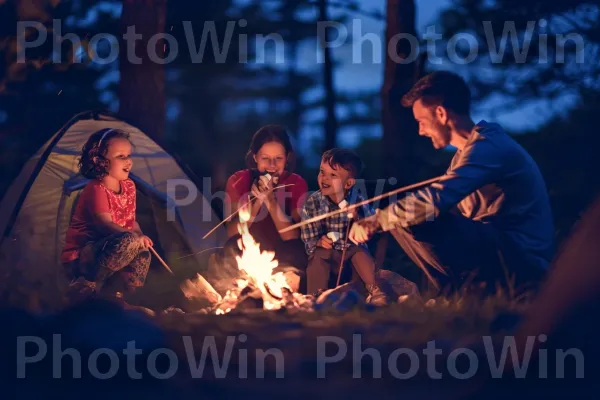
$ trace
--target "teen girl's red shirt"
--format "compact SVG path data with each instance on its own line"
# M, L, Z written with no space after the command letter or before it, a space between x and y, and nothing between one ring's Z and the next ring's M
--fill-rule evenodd
M93 215L100 213L110 213L114 223L128 230L133 230L135 224L136 202L136 190L135 183L130 179L121 182L121 192L117 193L107 188L99 181L95 179L87 184L81 194L66 234L65 246L61 255L61 262L65 263L73 261L79 257L79 251L88 243L103 239L107 235L98 229Z
M293 209L299 214L307 195L308 190L308 186L305 180L300 176L294 173L284 172L278 182L278 186L287 185L292 185L275 191L275 197L287 216L291 219ZM251 195L251 187L254 182L252 174L248 168L234 173L228 180L226 186L225 208L227 215L237 210L239 206L246 203ZM279 234L275 226L273 221L264 205L250 227L250 232L259 243L266 245L260 247L270 247L269 244L279 241Z

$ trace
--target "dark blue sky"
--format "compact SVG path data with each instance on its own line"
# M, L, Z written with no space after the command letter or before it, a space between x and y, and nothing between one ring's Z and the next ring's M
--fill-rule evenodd
M381 86L383 75L383 61L379 62L373 55L373 47L370 42L365 40L362 49L362 53L356 51L357 46L352 45L357 39L348 40L345 46L334 49L334 56L341 64L336 73L335 80L336 88L341 91L356 91L368 89L377 89ZM533 130L569 104L569 100L565 99L557 104L550 104L544 101L520 104L517 110L510 112L497 112L498 106L508 100L498 96L493 96L488 103L480 105L474 110L473 117L477 122L482 119L498 122L514 131ZM416 0L417 10L417 27L419 36L423 36L426 32L428 27L436 23L440 11L452 5L452 0ZM383 39L384 35L384 22L367 17L356 15L351 24L359 30L363 37L370 32L374 33ZM359 132L355 129L348 129L340 133L341 145L355 146L360 137L366 135L381 135L379 130ZM362 0L361 5L364 10L370 10L374 9L384 12L386 0ZM434 67L454 70L461 75L474 65L459 65L447 63ZM314 68L315 64L314 60L315 48L307 49L307 54L306 68ZM319 128L312 128L304 133L309 137L314 137L320 135ZM436 32L440 32L439 27Z
M334 57L341 63L335 74L335 80L336 90L346 91L378 90L382 83L385 54L385 48L381 46L381 51L376 51L370 41L364 40L359 52L357 42L360 36L366 39L370 33L376 34L383 42L385 25L383 21L356 14L350 22L348 28L348 34L354 37L347 40L344 45L333 50ZM417 27L419 36L425 31L427 26L435 24L440 11L451 4L451 0L417 0ZM349 128L339 133L340 145L349 146L355 146L363 136L378 136L382 133L379 127L372 130L364 131ZM366 11L377 10L385 15L385 8L386 0L361 0L361 8ZM320 135L319 128L307 129L305 133L308 137L315 137ZM305 63L306 68L314 68L316 58L308 56ZM306 49L310 52L315 53L315 49ZM359 35L353 35L354 29Z
M384 21L355 13L347 26L348 34L353 37L346 39L340 47L333 49L333 55L339 65L335 73L335 86L339 92L378 91L382 83L385 54L385 48L381 47L379 52L367 38L369 36L382 44L384 37ZM482 119L499 122L512 131L533 130L559 111L568 108L568 99L553 104L543 101L522 104L514 112L494 112L506 99L495 95L487 104L481 105L474 110L473 116L476 122ZM422 37L430 26L436 24L440 11L452 5L452 0L416 0L418 35ZM317 110L305 116L304 126L298 134L301 138L299 150L308 155L311 140L321 137L323 126L309 124L324 118L324 110ZM362 137L377 137L382 134L379 125L371 128L345 128L339 134L339 145L353 147L357 145ZM322 65L317 62L320 52L318 46L314 41L301 49L297 68L314 70ZM360 0L361 8L366 11L376 10L384 13L386 0ZM461 75L474 66L446 63L434 67L454 70ZM314 99L323 95L321 87L305 94L305 99ZM175 102L169 106L169 118L176 118L178 106ZM115 72L104 79L100 86L119 78ZM266 54L267 63L272 59L274 68L281 65L275 65L274 53ZM113 103L116 99L106 98L107 103ZM335 8L331 8L331 16L336 16ZM365 39L360 47L361 37ZM344 110L339 108L338 112L342 114ZM310 15L312 20L317 15ZM285 60L283 68L289 60ZM242 3L247 0L237 0Z

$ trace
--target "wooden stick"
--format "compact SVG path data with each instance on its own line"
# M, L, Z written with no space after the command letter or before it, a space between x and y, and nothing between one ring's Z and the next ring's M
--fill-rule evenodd
M308 219L280 230L279 233L284 233L323 219L345 212L353 210L364 205L398 193L411 190L419 187L442 181L442 177L436 177L421 182L406 186L378 196L350 205L343 209L337 210Z
M251 197L248 202L239 207L236 211L222 221L218 224L212 229L201 239L205 239L217 229L236 215L240 210L248 205L254 200L258 197ZM296 184L288 184L284 185L278 186L272 189L273 190L290 186L294 186Z
M174 274L173 272L166 263L158 254L152 246L149 247L149 248L152 252L162 264L173 276Z
M196 253L189 254L185 256L180 257L179 260L184 259L190 257L199 255L207 251L225 248L221 246L217 246L219 247L214 247L206 249L203 250Z
M349 235L350 227L352 220L353 216L352 212L348 213L348 224L346 230L346 234L344 242L344 246L342 252L340 265L339 267L337 281L336 286L337 288L340 284L341 276L342 272L345 262L344 262L347 244L349 239Z

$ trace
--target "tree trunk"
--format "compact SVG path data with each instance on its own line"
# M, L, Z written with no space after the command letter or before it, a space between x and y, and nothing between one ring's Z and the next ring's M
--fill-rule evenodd
M326 47L327 35L325 31L324 34L320 39L321 46L324 58L323 75L323 82L325 94L326 119L325 124L325 137L324 150L330 149L336 146L336 142L338 123L336 115L336 96L333 78L334 67L330 48ZM319 21L329 21L327 9L327 0L319 0Z
M165 40L155 41L155 45L148 51L148 43L153 36L165 32L166 6L166 0L124 0L120 24L120 54L119 63L120 71L119 94L120 103L119 110L119 115L155 139L163 139L166 116L165 81L164 65L157 61L165 59ZM141 35L140 39L134 41L133 37L129 38L129 42L134 51L128 51L127 44L123 39L128 27L135 27L135 35Z
M290 94L292 106L292 111L290 114L290 121L289 126L294 135L298 135L300 129L302 112L301 107L301 94L300 90L292 90ZM297 65L298 43L294 41L291 41L288 47L288 56L289 64L287 73L288 85L293 85L296 80L297 74Z
M397 44L395 53L386 52L386 58L384 74L384 80L381 92L382 104L383 151L386 177L390 178L394 177L400 185L409 183L414 175L413 171L418 167L418 162L411 153L412 144L416 137L418 128L411 109L404 108L401 104L402 96L407 93L418 78L421 72L420 57L416 57L417 48L411 48L411 43L406 39L401 39ZM415 25L416 9L414 0L387 0L386 31L386 47L392 41L394 36L402 33L417 38Z

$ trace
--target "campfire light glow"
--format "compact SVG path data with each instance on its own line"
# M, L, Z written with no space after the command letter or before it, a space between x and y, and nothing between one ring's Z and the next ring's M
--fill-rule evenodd
M275 252L261 251L260 246L251 235L248 228L248 223L251 217L249 210L246 206L239 211L239 218L238 231L241 236L238 243L242 255L236 257L237 265L242 277L233 281L230 289L222 296L214 289L210 283L199 274L196 279L187 281L180 286L187 299L205 299L210 302L211 306L203 308L198 312L220 315L227 314L236 309L253 309L276 310L284 308L289 310L312 311L315 300L313 296L294 292L287 280L285 274L281 272L273 273L274 269L278 267L278 262L275 258Z
M239 211L239 218L238 231L242 237L238 240L238 246L242 252L241 256L235 256L239 270L244 274L244 279L236 279L237 290L230 290L225 296L225 300L236 300L239 298L238 293L250 286L256 290L259 290L263 301L263 308L269 310L273 310L281 308L285 295L284 291L293 292L288 284L283 273L280 272L273 274L273 270L278 267L278 262L274 257L276 253L267 251L261 251L260 246L251 235L248 228L248 223L250 219L250 211L246 206ZM224 314L230 312L232 307L219 307L216 314ZM230 302L224 301L225 305Z

